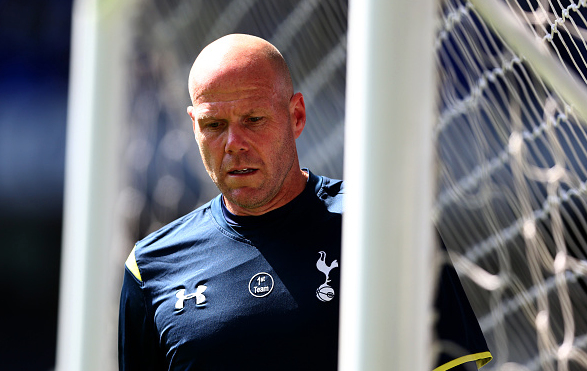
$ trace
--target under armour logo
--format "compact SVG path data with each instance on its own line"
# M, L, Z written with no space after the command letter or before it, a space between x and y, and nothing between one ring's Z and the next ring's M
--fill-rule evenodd
M195 297L197 305L202 304L206 301L206 297L203 294L207 287L203 285L199 285L196 289L196 292L185 295L185 289L181 289L177 291L176 296L178 299L175 305L175 309L184 309L184 301L191 299Z
M330 283L329 274L331 270L338 267L338 263L337 260L333 260L330 265L326 265L326 253L323 251L319 251L320 257L316 264L317 269L323 273L326 277L325 281L316 291L316 295L318 299L324 302L332 300L335 294L334 289L328 285L329 281Z

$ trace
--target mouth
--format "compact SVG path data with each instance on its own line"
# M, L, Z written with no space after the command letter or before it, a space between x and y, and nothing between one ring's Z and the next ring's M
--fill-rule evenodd
M238 169L227 172L231 175L244 175L253 173L258 170L257 169L249 168L244 168L242 169Z

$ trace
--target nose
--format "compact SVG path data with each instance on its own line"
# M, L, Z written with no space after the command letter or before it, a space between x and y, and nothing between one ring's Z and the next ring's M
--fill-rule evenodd
M229 126L227 133L227 137L225 145L225 153L235 153L248 150L248 140L244 131L244 127L236 123Z

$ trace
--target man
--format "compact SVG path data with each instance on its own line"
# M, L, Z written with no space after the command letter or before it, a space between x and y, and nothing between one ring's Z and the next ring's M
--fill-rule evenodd
M340 286L340 245L343 185L341 181L318 176L300 167L295 142L305 128L306 116L303 94L294 93L288 68L279 51L265 40L247 35L228 35L207 46L196 59L189 75L189 89L192 105L187 109L206 170L222 194L205 205L138 242L127 260L121 299L119 331L119 361L121 370L333 370L337 369L338 318ZM456 364L488 358L485 343L474 319L476 328L467 334L483 344L465 351L465 358ZM455 313L457 324L462 315Z

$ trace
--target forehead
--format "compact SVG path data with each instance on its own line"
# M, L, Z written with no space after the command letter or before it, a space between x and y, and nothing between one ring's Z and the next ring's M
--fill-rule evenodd
M278 106L279 96L273 89L260 88L254 89L239 89L227 91L211 91L200 95L195 99L194 104L195 113L199 120L208 117L217 117L227 115L247 115L261 111L267 113Z
M277 85L280 85L280 79L273 63L261 56L238 53L226 54L219 55L208 52L198 57L190 73L190 93L193 100L203 95L208 95L214 93L227 93L255 89L261 89L274 90Z
M274 107L282 102L289 102L289 96L284 96L283 82L275 68L267 59L252 55L233 55L218 57L214 55L209 59L202 59L196 62L192 71L190 91L194 108L198 114L207 116L230 110L238 114L246 114L249 110Z
M193 96L193 104L196 109L210 109L214 106L218 108L232 106L265 105L272 104L282 98L280 95L281 91L277 82L272 73L265 70L260 70L256 71L250 69L220 69L200 80L194 85Z
M205 83L211 80L216 80L226 78L233 80L244 80L266 78L273 77L274 72L274 66L267 59L260 56L233 52L224 54L212 54L208 53L199 56L192 68L193 76L197 83Z
M231 85L223 87L212 87L208 89L200 91L194 98L194 106L219 103L226 103L237 104L242 103L267 102L278 99L279 95L277 90L272 85L259 85L255 86L251 85Z
M194 104L221 102L241 101L257 99L273 99L277 97L278 91L272 83L260 81L256 82L246 81L229 80L226 81L209 84L196 91L194 95Z

